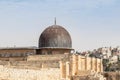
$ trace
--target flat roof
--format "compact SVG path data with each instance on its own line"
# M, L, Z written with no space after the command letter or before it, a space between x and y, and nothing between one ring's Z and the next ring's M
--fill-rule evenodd
M0 50L16 50L20 49L18 50L22 49L20 50L25 49L39 49L36 47L6 47L2 48L1 46Z

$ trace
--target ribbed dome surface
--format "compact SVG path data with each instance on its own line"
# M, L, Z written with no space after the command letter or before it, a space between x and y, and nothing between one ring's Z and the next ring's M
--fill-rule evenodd
M44 30L40 36L39 41L39 48L64 48L67 49L65 48L70 49L72 48L72 43L71 38L67 30L61 26L57 25L53 25L51 26L50 26Z

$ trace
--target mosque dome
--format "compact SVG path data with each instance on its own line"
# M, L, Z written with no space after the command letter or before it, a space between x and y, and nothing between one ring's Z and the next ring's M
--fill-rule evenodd
M69 33L66 29L61 26L55 24L55 25L50 26L43 31L40 36L39 41L39 48L56 48L71 49L72 47L72 42L71 37Z

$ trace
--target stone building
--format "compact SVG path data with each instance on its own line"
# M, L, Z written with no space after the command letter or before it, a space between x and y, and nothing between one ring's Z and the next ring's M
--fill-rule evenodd
M50 26L44 30L40 36L39 41L39 49L37 49L37 54L59 54L70 53L72 49L72 41L70 35L66 29L61 26L55 24L55 25Z
M71 37L67 30L61 26L60 25L56 25L56 21L55 20L55 24L45 29L40 36L39 41L38 47L32 48L1 48L0 51L0 79L9 80L79 80L73 78L77 76L80 80L81 76L87 77L85 76L96 76L96 74L102 72L103 72L102 59L86 57L74 54L70 54L73 49L72 48L72 42ZM98 79L96 80L106 80L100 75L99 75L97 77ZM89 80L90 79L83 79L85 80ZM90 80L95 80L96 79L92 79ZM94 72L95 72L97 73L93 73Z
M11 60L9 59L14 58L15 60L19 59L17 60L25 60L26 57L30 55L46 55L44 54L50 55L55 54L53 55L58 54L71 53L71 50L73 50L72 47L72 42L71 37L69 33L66 29L59 25L56 25L56 21L55 20L55 24L51 26L50 26L43 31L40 36L39 40L38 47L32 48L14 48L16 47L10 48L1 48L0 51L0 60Z
M26 60L26 57L30 55L35 55L36 53L36 48L1 48L0 51L0 60L6 60L4 61L15 60L15 61L18 60Z

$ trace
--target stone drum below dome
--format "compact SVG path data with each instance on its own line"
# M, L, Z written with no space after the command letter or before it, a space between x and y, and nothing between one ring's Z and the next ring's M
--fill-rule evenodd
M70 35L66 29L61 26L57 25L54 25L50 26L44 30L40 36L39 41L39 48L56 48L71 49L72 47L72 41Z

